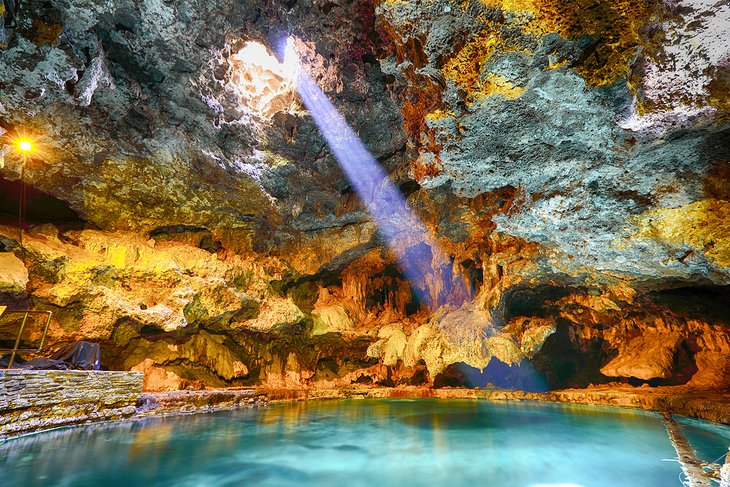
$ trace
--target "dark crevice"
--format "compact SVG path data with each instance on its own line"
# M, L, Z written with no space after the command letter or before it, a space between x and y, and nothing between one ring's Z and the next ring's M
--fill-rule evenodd
M683 287L645 293L644 298L657 305L668 308L674 314L690 319L702 320L712 323L721 323L730 326L730 286L699 286L697 287Z
M66 202L34 187L26 184L25 191L24 223L30 224L61 223L65 228L83 226L85 222ZM17 225L18 219L18 213L21 195L21 182L17 180L13 181L0 177L0 221L7 224Z
M407 181L400 183L398 187L400 191L406 198L413 193L421 189L421 185L417 181L413 180L407 180Z
M161 236L166 236L178 234L189 233L197 233L208 232L208 229L204 227L185 225L169 225L157 227L149 232L149 237L153 238Z
M185 243L196 246L211 253L216 253L224 249L222 242L214 239L210 231L205 227L186 225L181 224L179 225L170 225L157 227L151 230L148 235L153 239L163 241L167 240Z
M499 312L504 323L508 322L515 317L519 316L536 317L545 317L548 312L551 304L575 291L576 290L570 288L552 285L540 285L533 287L522 287L518 286L508 289L503 296L494 317L499 317Z
M478 293L483 283L484 278L483 271L481 264L476 262L472 259L467 259L461 262L461 265L464 270L466 282L469 288L468 290L472 299Z
M564 320L558 320L557 331L547 338L540 351L536 353L531 362L535 369L544 378L546 386L550 389L571 388L584 388L591 384L614 382L619 379L605 377L600 371L601 367L616 355L616 351L609 349L606 343L601 340L596 340L580 343L576 343L571 332L571 325Z

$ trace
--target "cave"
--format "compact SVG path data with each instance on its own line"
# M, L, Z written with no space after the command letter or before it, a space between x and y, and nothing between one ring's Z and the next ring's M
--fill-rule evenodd
M82 485L473 485L567 486L730 485L730 460L725 464L730 413L730 46L728 2L591 0L219 0L1 1L0 10L0 479L7 486ZM100 422L99 428L45 431Z

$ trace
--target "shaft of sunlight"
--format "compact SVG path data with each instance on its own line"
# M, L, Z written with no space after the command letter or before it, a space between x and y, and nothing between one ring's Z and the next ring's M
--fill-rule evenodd
M408 206L401 192L389 178L376 159L368 150L344 118L311 77L300 70L295 84L304 103L321 132L336 159L349 179L353 187L378 225L379 231L397 257L400 270L409 281L415 293L426 291L416 284L425 284L437 264L433 259L444 259L444 254L438 249L438 245L420 220ZM412 252L412 248L418 248L423 251ZM417 247L425 243L427 247ZM426 296L417 296L421 300Z

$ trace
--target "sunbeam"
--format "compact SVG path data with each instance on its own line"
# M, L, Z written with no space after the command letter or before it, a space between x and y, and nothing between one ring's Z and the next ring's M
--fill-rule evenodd
M298 70L295 85L305 105L353 187L378 225L379 231L397 258L400 270L412 285L420 300L427 298L428 288L420 289L414 284L428 282L430 276L424 275L449 264L447 256L441 251L438 244L408 204L402 194L337 109L307 73ZM294 58L288 44L286 62ZM431 252L418 251L424 243ZM421 259L432 259L422 263Z

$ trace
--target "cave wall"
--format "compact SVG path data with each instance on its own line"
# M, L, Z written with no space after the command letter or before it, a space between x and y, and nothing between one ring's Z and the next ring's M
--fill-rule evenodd
M352 384L486 386L533 388L579 387L613 381L713 388L729 387L730 313L723 306L730 292L730 138L728 85L730 6L677 0L632 2L498 1L254 1L106 2L52 0L21 3L17 17L0 34L0 130L4 138L0 170L4 191L0 225L0 303L52 310L51 347L82 338L101 343L103 367L146 372L146 389L247 385L339 387ZM262 42L280 61L285 38L293 38L303 64L395 182L436 243L432 248L415 229L403 228L396 239L420 270L418 280L408 280L295 93L283 91L266 104L241 87L246 73L236 53L249 41ZM38 196L20 248L13 202L23 163L25 181ZM17 157L11 140L19 134L33 135L40 150L27 162ZM286 81L265 72L277 88Z

